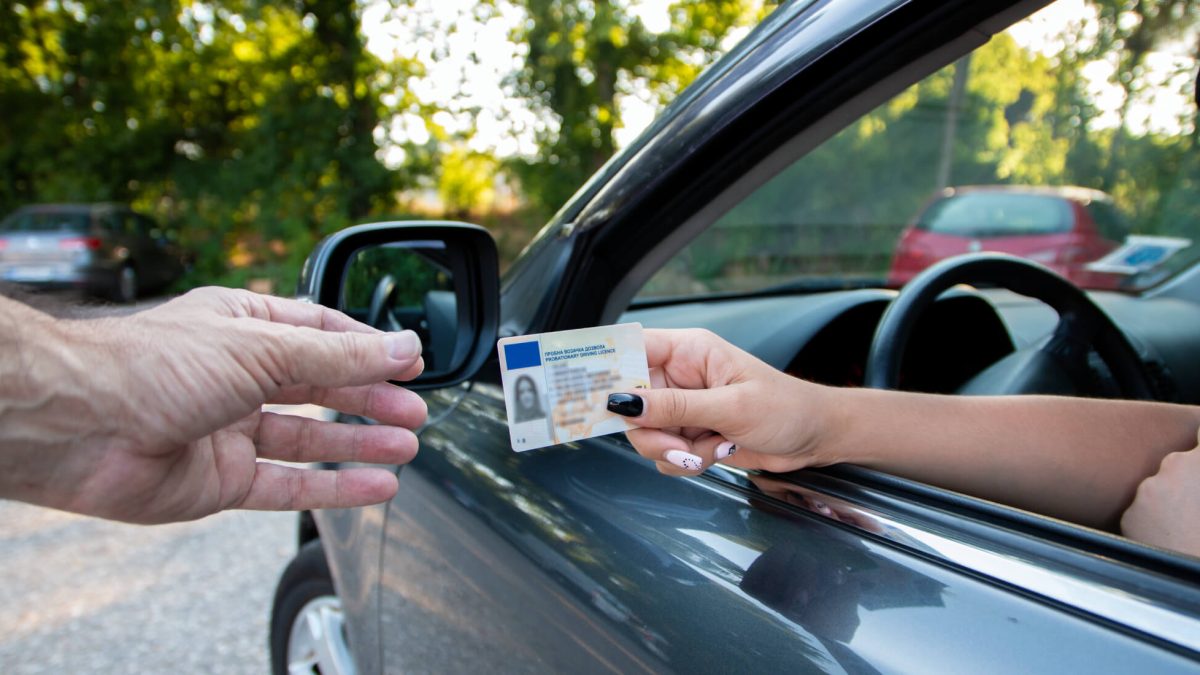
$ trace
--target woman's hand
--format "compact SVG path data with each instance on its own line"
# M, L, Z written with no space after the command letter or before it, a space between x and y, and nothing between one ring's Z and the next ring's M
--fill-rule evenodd
M1200 555L1200 529L1191 527L1200 504L1194 485L1200 480L1200 449L1180 452L1195 446L1200 407L1148 402L1037 396L957 396L822 386L788 376L704 330L646 330L645 335L653 389L611 395L608 409L627 416L638 428L626 433L636 450L670 475L695 475L717 461L748 469L785 472L811 466L849 463L1095 527L1114 529L1124 511L1124 529L1130 537Z
M1200 557L1200 527L1196 519L1200 511L1200 448L1168 454L1163 460L1157 473L1142 481L1131 504L1120 520L1123 535L1138 541Z
M694 475L717 461L744 468L783 472L810 466L835 463L837 459L822 456L819 440L830 431L831 421L828 399L833 390L788 376L734 346L707 330L645 330L647 356L653 389L611 395L608 410L631 417L630 421L642 428L627 431L628 438L640 454L656 462L661 472L673 475Z

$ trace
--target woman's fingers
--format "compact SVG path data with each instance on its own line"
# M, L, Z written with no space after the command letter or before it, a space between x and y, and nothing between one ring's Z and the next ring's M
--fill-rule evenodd
M325 422L299 416L263 413L255 440L259 458L303 463L312 462L354 462L388 464L404 464L412 460L418 450L418 440L414 433L404 428L380 425L360 425Z
M736 452L736 446L718 434L711 434L692 440L656 429L633 429L626 432L631 443L642 456L656 462L660 470L671 475L696 475L716 462L723 461Z

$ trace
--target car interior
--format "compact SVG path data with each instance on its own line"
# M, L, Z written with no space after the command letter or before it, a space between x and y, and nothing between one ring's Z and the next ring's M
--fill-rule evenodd
M1092 120L1054 98L1051 85L1031 83L1052 74L1051 62L1023 63L1010 47L1042 45L1037 26L1068 20L1069 2L1025 3L956 39L832 111L817 124L808 125L688 217L633 267L612 292L603 316L609 322L637 321L650 328L705 327L791 375L830 385L856 387L866 382L873 341L882 317L898 291L885 282L896 242L931 196L946 188L998 182L970 158L999 155L1008 184L1111 186L1105 175L1046 170L1042 150L1068 157L1071 147L1048 148L1037 130L1066 122L1103 135L1113 122L1097 110ZM1117 289L1087 290L1086 297L1115 323L1133 350L1153 399L1200 405L1200 253L1192 243L1191 221L1183 215L1151 222L1133 218L1128 248L1113 254L1148 255L1139 245L1175 247L1152 262L1124 270ZM989 366L1018 351L1039 349L1053 339L1060 318L1034 285L1015 291L984 277L953 286L917 317L899 366L898 388L937 393L1026 393L1021 391L984 391L966 386ZM1012 530L1195 580L1200 577L1196 561L1099 532L872 472L834 469L830 473L1001 523ZM1130 395L1109 363L1093 349L1087 356L1087 376L1074 395L1118 397ZM1196 111L1191 72L1164 83L1187 94L1177 123L1160 126L1155 133L1177 137L1190 134ZM1200 204L1194 186L1180 178L1163 202ZM1019 86L1000 94L993 76L1008 67ZM1148 169L1131 163L1118 169L1133 174ZM988 252L988 243L975 240L973 250ZM1180 44L1195 44L1195 35L1180 37ZM1071 114L1071 120L1055 119L1056 110ZM1098 269L1106 261L1081 261ZM1112 85L1098 77L1096 89Z

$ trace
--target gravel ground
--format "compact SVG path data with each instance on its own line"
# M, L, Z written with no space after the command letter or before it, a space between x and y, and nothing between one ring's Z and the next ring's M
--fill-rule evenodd
M259 674L269 672L267 629L275 582L295 551L295 515L283 513L226 512L194 523L149 527L121 524L4 501L0 507L0 672L15 674L56 673L198 673Z
M0 673L15 675L50 673L183 673L260 674L269 672L268 620L276 582L296 550L296 514L230 511L191 523L146 527L117 523L0 500Z

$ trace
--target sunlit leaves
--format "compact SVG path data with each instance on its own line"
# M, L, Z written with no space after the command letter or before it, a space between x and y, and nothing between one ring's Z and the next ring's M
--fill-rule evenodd
M443 153L437 181L438 194L449 216L467 219L473 214L481 214L492 208L495 198L495 183L499 162L491 155L471 151L459 145Z
M376 155L375 128L391 109L410 104L403 96L392 96L392 107L382 104L380 91L399 91L414 64L401 58L385 65L362 48L357 0L300 0L285 4L245 0L198 2L171 0L87 0L71 3L33 3L0 7L0 106L0 206L7 210L27 201L127 200L168 220L181 243L198 250L197 273L208 279L221 279L229 266L246 266L247 275L295 269L316 237L383 207L405 176L385 170Z
M680 0L671 6L669 29L658 34L649 30L632 10L631 3L612 0L521 0L516 3L527 13L528 21L518 28L514 37L530 46L525 64L515 77L516 93L552 115L558 124L538 133L539 155L513 163L528 198L548 213L558 208L615 150L614 131L621 127L620 100L625 96L651 97L663 105L691 82L723 51L722 40L736 28L751 25L762 15L765 4L748 0L720 3Z

